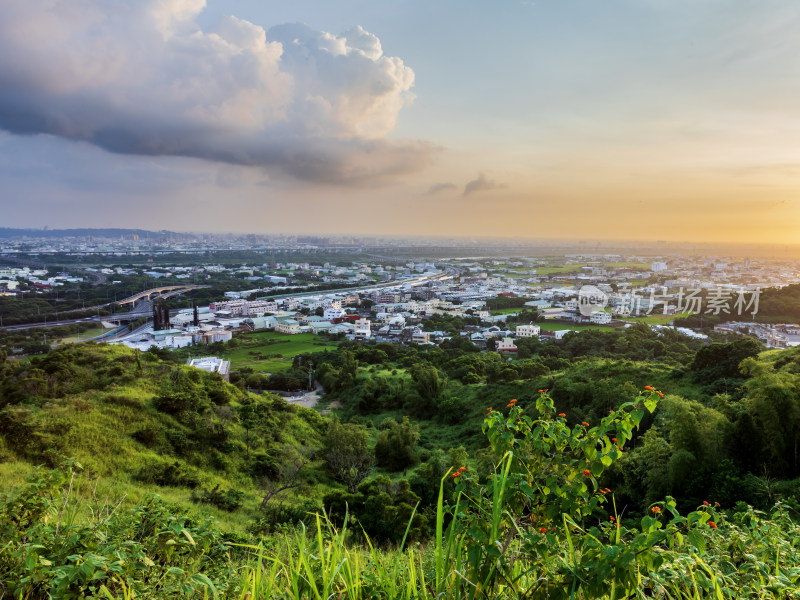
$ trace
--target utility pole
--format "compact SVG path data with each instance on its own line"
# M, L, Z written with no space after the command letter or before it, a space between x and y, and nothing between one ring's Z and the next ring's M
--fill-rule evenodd
M313 363L310 362L308 367L309 387L309 391L313 391L312 383L313 371Z

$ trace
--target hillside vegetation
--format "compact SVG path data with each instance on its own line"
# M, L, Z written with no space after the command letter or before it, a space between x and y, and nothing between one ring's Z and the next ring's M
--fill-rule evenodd
M252 519L265 493L265 483L280 478L283 468L294 460L308 461L321 443L325 422L316 411L290 405L278 396L249 394L213 375L187 366L163 361L150 352L141 353L119 346L86 344L64 346L28 362L4 363L0 393L0 489L22 481L30 465L56 466L68 458L75 459L101 483L98 492L116 497L126 496L126 503L134 503L153 491L190 509L201 502L230 527L241 531Z
M681 336L636 326L623 331L570 334L561 345L527 341L512 361L457 339L441 348L343 344L337 349L298 357L287 377L312 360L318 380L343 407L330 419L272 396L246 393L244 376L236 385L150 353L92 344L64 346L42 357L0 363L0 537L0 597L29 598L388 598L794 598L800 589L798 509L800 418L800 355L796 350L768 352L749 338L704 345Z

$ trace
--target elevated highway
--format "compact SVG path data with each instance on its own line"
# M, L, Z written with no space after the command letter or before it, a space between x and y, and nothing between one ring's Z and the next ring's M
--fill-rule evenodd
M138 293L121 300L115 302L121 306L127 304L134 306L137 301L144 299L151 301L160 298L166 298L181 294L196 289L206 288L210 286L200 285L186 285L182 286L165 286L149 289Z

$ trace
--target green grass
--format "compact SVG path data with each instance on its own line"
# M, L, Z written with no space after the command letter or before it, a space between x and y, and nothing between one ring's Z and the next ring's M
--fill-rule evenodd
M499 315L515 314L525 309L527 307L522 307L518 308L511 308L491 310L491 314L496 316Z
M621 320L637 323L644 323L650 325L666 325L678 318L687 318L691 313L687 311L673 315L654 314L641 317L628 317Z
M536 273L534 276L568 274L580 272L584 265L561 265L563 266L545 267L535 267Z
M58 343L71 343L80 342L100 335L105 332L109 331L108 329L100 328L91 328L93 329L88 329L81 333L74 334L63 338Z
M533 278L537 277L539 274L517 273L499 273L499 275L510 278L518 279Z
M645 271L649 271L651 267L651 263L631 262L614 262L610 263L605 263L604 266L608 268L627 268Z
M292 365L292 357L301 354L336 349L337 344L329 342L313 334L305 334L287 335L274 332L258 332L237 337L238 347L232 350L226 350L224 357L231 361L232 371L247 367L260 371L273 373L290 369ZM280 354L282 357L262 358L250 353L261 353L261 355Z
M542 331L554 331L567 329L574 330L609 330L610 326L577 324L558 322L551 322L545 321L536 323Z

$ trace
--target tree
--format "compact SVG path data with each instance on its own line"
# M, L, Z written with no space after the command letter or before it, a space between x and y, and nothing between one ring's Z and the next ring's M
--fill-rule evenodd
M337 480L346 485L350 493L354 493L359 483L365 479L372 469L374 462L373 457L367 445L368 433L364 426L351 423L343 424L335 416L329 423L325 440L324 453L330 472Z
M237 407L237 411L240 423L245 430L246 436L245 440L246 444L246 453L249 458L250 450L250 432L262 426L268 419L268 408L265 404L255 401L247 400Z
M261 510L265 508L270 500L279 494L290 489L299 487L303 483L299 479L304 467L308 464L310 451L305 446L296 452L293 449L286 447L282 453L283 460L280 463L278 478L274 482L270 477L265 477L263 483L263 488L266 492L260 505Z
M408 417L403 417L401 424L391 419L388 423L388 427L380 432L375 448L375 455L378 465L390 471L399 471L412 465L416 459L415 447L419 437L419 425L411 423Z
M430 401L437 399L442 393L447 385L447 379L440 374L436 367L429 364L415 364L411 370L411 375L412 381L416 390L423 399Z

